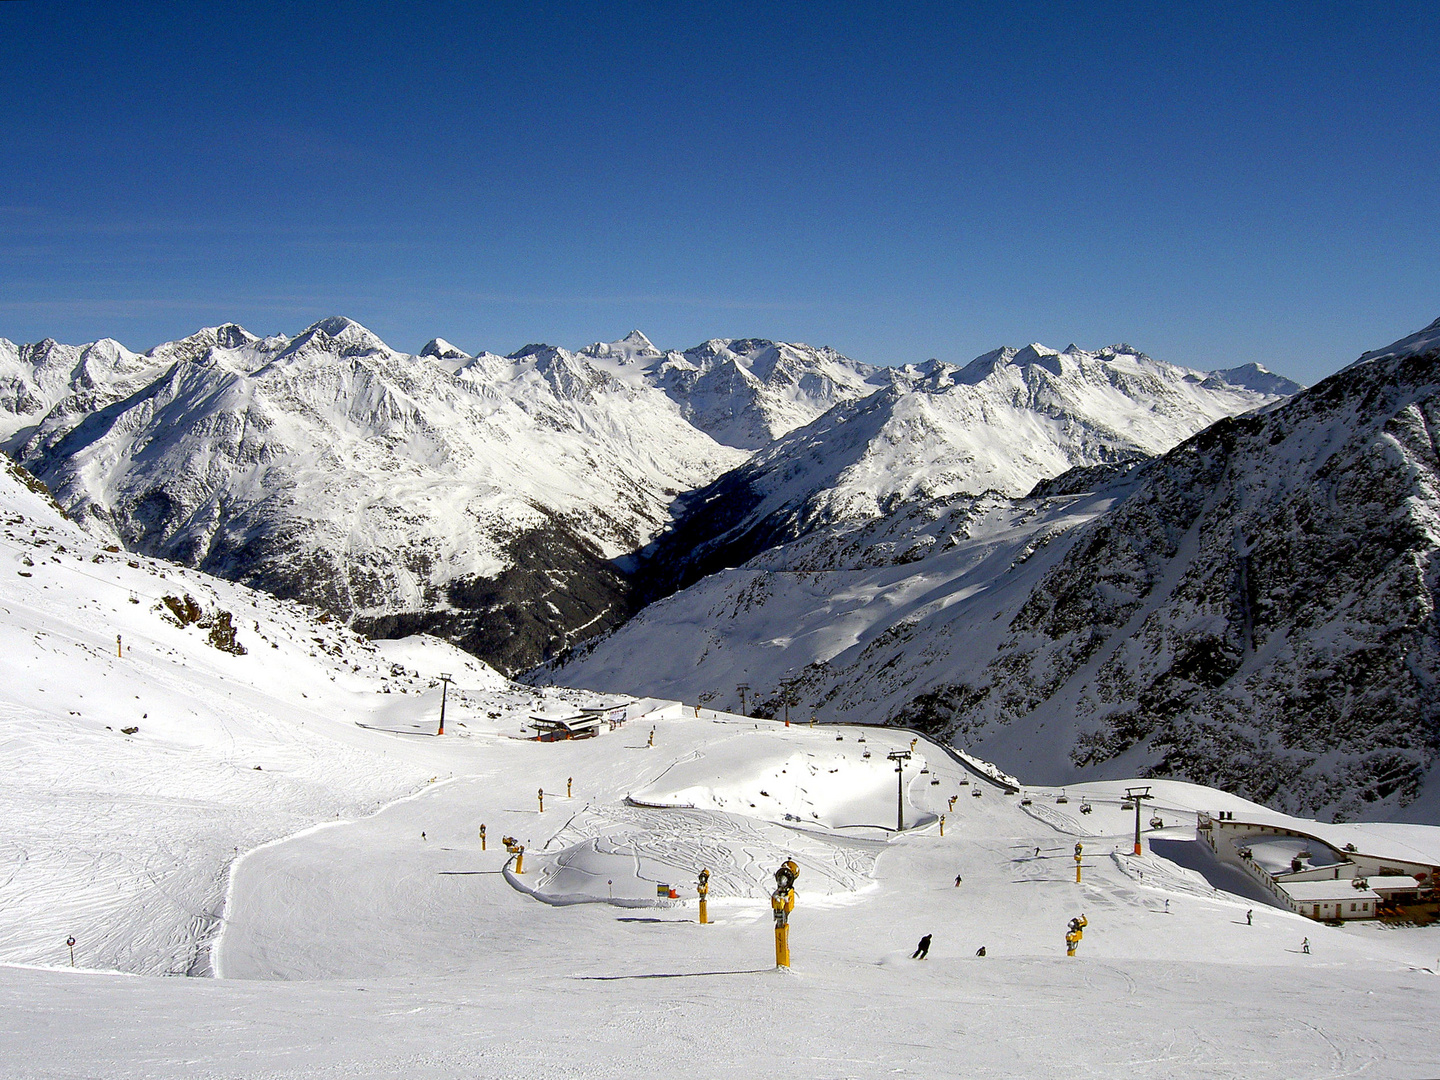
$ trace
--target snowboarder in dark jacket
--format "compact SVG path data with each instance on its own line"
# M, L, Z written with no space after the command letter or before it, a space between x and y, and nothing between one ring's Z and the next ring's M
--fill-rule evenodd
M928 956L928 952L931 942L931 935L927 934L921 938L915 951L912 955L912 959L924 959Z
M981 946L976 952L976 957L985 957L987 954L987 950L985 946Z

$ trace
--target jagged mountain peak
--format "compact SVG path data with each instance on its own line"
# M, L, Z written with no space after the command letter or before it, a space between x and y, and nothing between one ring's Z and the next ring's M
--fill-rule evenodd
M236 323L226 323L218 326L205 328L193 337L207 337L220 347L230 349L240 348L257 343L260 339Z
M346 317L336 315L317 321L290 342L281 356L299 354L313 343L325 351L331 351L331 345L339 345L334 351L337 355L352 356L371 354L394 354L393 350L377 335L361 324Z
M531 357L546 356L553 356L564 351L558 347L542 343L529 343L511 353L506 355L506 359L515 360L523 360Z
M670 397L644 373L541 344L510 357L421 362L393 350L353 319L321 319L278 350L252 341L233 358L213 344L225 335L206 330L170 347L171 359L85 369L78 348L56 346L56 360L43 372L26 358L0 356L0 433L88 527L137 551L157 553L309 601L385 634L397 625L438 631L513 668L529 666L579 632L597 632L626 614L625 579L608 561L644 544L667 520L675 493L708 481L745 458L686 422ZM539 574L571 575L537 610ZM508 614L493 614L494 596L504 596ZM438 338L431 354L449 352ZM98 358L108 346L87 346Z
M1048 357L1060 355L1060 352L1037 342L1033 342L1017 350L1011 358L1011 363L1018 365L1025 365Z
M744 449L758 449L810 422L835 405L869 395L879 386L893 380L890 369L879 369L852 360L830 348L752 338L738 339L712 338L681 353L669 353L648 368L651 376L681 408L688 420L724 444Z
M147 358L166 362L195 360L216 348L231 350L245 348L260 344L260 339L235 323L226 323L218 326L203 328L192 334L178 340L157 345L144 354Z
M631 364L659 359L665 355L662 351L656 348L646 335L636 328L617 341L607 343L599 342L587 346L579 351L582 356L610 359L625 364Z
M444 339L438 338L433 338L424 345L420 351L419 356L431 356L439 359L454 360L467 360L472 358L460 349Z
M1209 379L1218 378L1228 385L1281 396L1290 396L1306 388L1303 385L1273 372L1256 362L1252 362L1234 368L1220 369L1210 373Z

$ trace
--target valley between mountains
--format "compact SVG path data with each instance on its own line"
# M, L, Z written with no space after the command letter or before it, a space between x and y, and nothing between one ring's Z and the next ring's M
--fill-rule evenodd
M1294 812L1333 818L1434 819L1438 794L1429 777L1437 746L1435 402L1440 323L1374 352L1313 388L1305 389L1251 360L1205 373L1158 361L1128 346L998 349L967 364L864 365L825 348L752 339L716 339L682 352L657 349L640 333L573 351L546 345L473 356L438 338L413 355L396 351L356 322L332 317L290 339L222 325L138 355L109 340L81 346L0 343L0 437L7 452L45 483L70 518L99 540L309 604L372 638L429 632L528 682L696 700L736 710L745 684L753 712L920 727L1046 784L1153 774L1209 784Z

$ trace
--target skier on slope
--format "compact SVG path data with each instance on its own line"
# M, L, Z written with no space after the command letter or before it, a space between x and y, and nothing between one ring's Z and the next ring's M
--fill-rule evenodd
M923 959L927 958L932 936L927 934L921 938L915 951L912 955L912 959Z
M1246 913L1247 926L1253 925L1253 909L1249 909Z
M954 883L955 887L959 887L962 883L962 875L958 874L957 875Z

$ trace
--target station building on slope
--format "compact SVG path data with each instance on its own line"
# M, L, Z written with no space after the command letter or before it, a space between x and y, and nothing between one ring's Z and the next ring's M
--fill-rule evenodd
M528 727L536 733L533 737L538 741L545 742L592 738L606 731L614 731L631 721L650 721L681 717L681 702L651 698L642 698L626 702L599 701L573 708L559 708L532 711L527 715Z
M1281 907L1319 921L1369 919L1418 905L1440 905L1440 828L1394 824L1326 824L1254 808L1242 812L1230 811L1197 814L1197 836L1221 862L1238 868L1275 897Z

